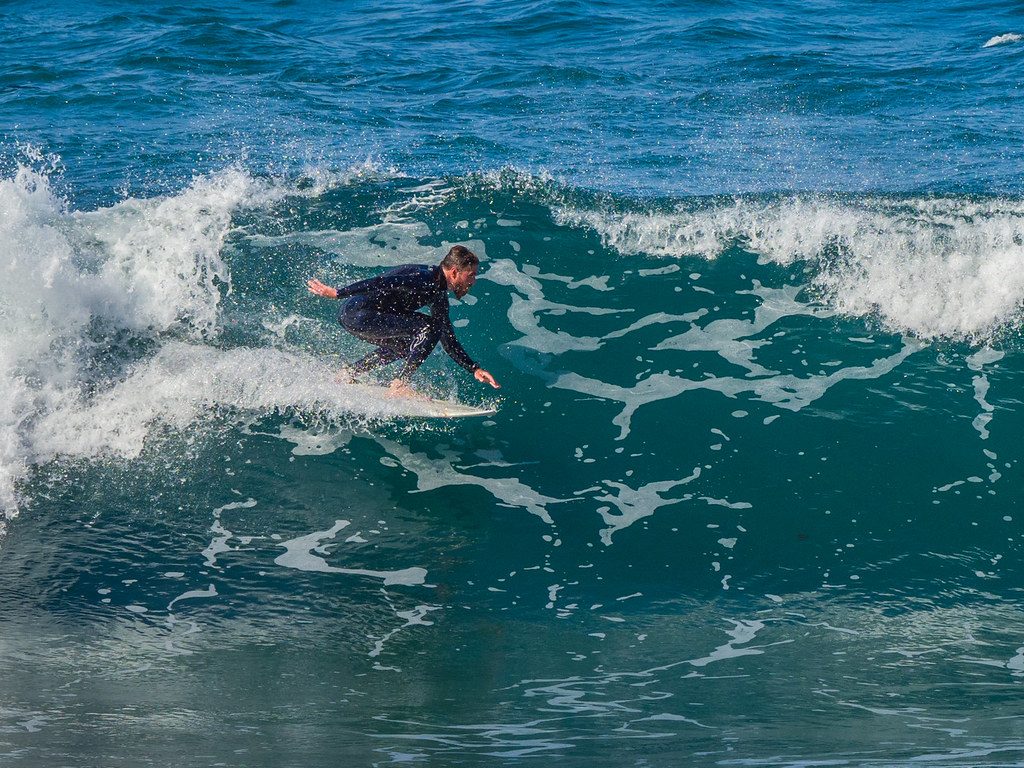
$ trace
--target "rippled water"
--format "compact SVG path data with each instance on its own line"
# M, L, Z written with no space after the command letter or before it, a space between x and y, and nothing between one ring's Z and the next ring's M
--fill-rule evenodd
M11 63L0 72L0 505L0 754L13 765L380 765L408 761L460 766L562 761L582 765L1016 765L1022 761L1019 458L1024 205L1019 189L1021 13L1004 7L797 3L628 6L610 2L350 6L286 3L202 9L9 5L0 12L0 36ZM337 305L306 294L306 277L342 285L401 262L435 263L453 242L482 256L480 281L451 314L467 350L504 384L495 394L436 353L417 377L427 390L499 409L484 420L421 422L334 379L337 366L366 352L333 321Z

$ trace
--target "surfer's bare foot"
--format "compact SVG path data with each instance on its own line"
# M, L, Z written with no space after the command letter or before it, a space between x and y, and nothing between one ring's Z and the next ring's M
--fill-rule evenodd
M352 384L357 383L355 371L347 366L342 366L341 368L335 376L335 382L342 383Z
M391 396L396 397L410 398L429 399L425 396L414 389L405 381L396 378L390 382L389 389Z

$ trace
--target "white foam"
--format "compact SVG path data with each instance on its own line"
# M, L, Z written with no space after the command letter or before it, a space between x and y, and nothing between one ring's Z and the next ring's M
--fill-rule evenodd
M737 199L727 204L679 206L676 210L626 213L566 208L555 209L557 223L594 229L606 245L625 255L643 254L664 257L699 256L712 259L737 245L758 255L762 262L787 266L802 260L812 263L811 283L833 309L851 315L876 317L895 330L926 337L985 339L1009 325L1021 323L1020 307L1024 302L1024 272L1017 268L1024 258L1024 201L1004 199L930 198L872 198L837 200L810 196L768 200Z
M404 470L412 471L417 477L417 492L424 492L447 486L474 485L483 488L502 504L510 507L523 508L551 526L554 522L547 509L548 505L576 500L549 497L536 491L516 477L501 477L491 478L460 471L454 465L457 455L446 451L443 458L434 460L422 453L415 453L399 444L382 437L376 437L377 442L398 460Z
M299 231L277 236L250 235L250 243L262 248L278 249L286 245L301 245L313 247L336 256L345 264L362 267L394 266L417 262L437 264L447 251L441 247L421 245L419 240L431 236L431 229L423 222L406 222L396 221L345 230L321 230Z
M615 495L607 494L593 497L597 502L609 502L618 509L618 513L612 513L609 507L600 507L598 511L607 526L599 532L603 545L611 546L613 535L638 521L654 514L659 508L676 504L691 499L694 494L685 494L678 498L665 498L661 495L668 492L681 485L687 485L700 477L701 471L700 467L694 467L692 474L678 480L652 482L635 489L621 483L609 480L604 481L605 485L615 490Z
M974 419L972 424L983 440L989 439L988 425L993 417L995 408L986 400L990 386L989 379L983 371L984 366L1001 360L1004 356L1003 352L986 347L969 356L966 360L968 367L979 374L972 379L974 390L974 396L982 410Z
M371 388L339 382L334 369L311 355L268 348L219 349L208 345L168 342L151 358L133 368L122 382L76 407L56 410L39 417L34 446L39 455L89 457L108 453L130 458L140 455L153 425L158 422L178 429L186 429L206 413L219 408L247 414L285 413L298 412L316 415L329 424L361 424L369 420L393 419L408 412L408 403L390 398L382 387L378 396Z
M792 640L777 641L760 646L735 647L748 643L756 637L757 633L764 629L766 625L761 620L729 620L733 625L733 630L725 630L731 639L718 647L704 657L687 660L688 664L697 667L703 667L715 662L751 655L759 655L764 653L764 649L772 646L790 643ZM724 577L723 582L723 587L728 588L725 583L728 577Z
M741 394L748 394L755 399L792 411L798 411L820 398L832 387L845 380L869 380L883 377L921 347L917 342L909 342L892 355L874 360L869 366L852 366L838 370L830 374L802 377L768 371L768 375L757 378L744 378L725 376L694 380L663 373L656 373L640 380L633 387L625 387L582 376L574 372L560 374L549 386L575 391L604 399L621 402L624 408L611 422L621 429L617 440L624 440L629 435L633 415L642 406L662 400L670 399L693 390L716 391L730 398L736 398Z
M694 325L684 333L664 340L654 347L656 351L668 349L715 352L729 362L747 369L750 376L763 376L775 373L754 362L754 352L761 346L768 344L767 340L756 340L749 338L762 332L782 318L794 316L827 316L828 313L795 300L800 290L798 286L788 286L778 289L766 288L755 283L753 290L737 292L757 295L761 300L754 312L754 316L750 321L739 318L713 321L702 327Z
M284 424L280 429L278 436L294 444L293 454L299 456L307 456L328 455L347 446L351 440L352 432L345 430L328 429L324 431L300 428Z
M412 610L396 610L396 615L404 620L403 624L389 631L376 641L368 656L372 658L378 657L384 650L385 643L403 629L414 626L432 626L433 622L426 618L431 611L441 610L441 606L435 605L417 605ZM396 669L391 666L386 669Z
M0 512L11 517L19 507L18 487L33 466L63 455L87 458L103 454L138 456L153 423L159 420L184 429L206 408L221 406L262 411L318 410L333 418L361 412L366 398L333 385L333 372L310 356L272 350L219 350L222 297L231 290L231 273L220 255L238 209L267 207L291 195L313 195L367 169L298 184L257 180L238 167L196 178L180 193L146 199L130 198L112 206L78 213L55 193L38 154L32 152L12 177L0 179ZM128 369L95 369L95 349L126 334L153 353ZM384 418L394 408L370 398L369 411ZM287 325L269 329L281 336Z
M216 567L216 559L218 554L233 551L228 543L234 534L224 526L221 517L222 512L237 509L246 509L254 507L258 504L255 499L250 498L245 501L229 503L217 508L213 512L214 521L211 525L210 532L216 534L209 544L201 553L204 558L204 564L209 567Z
M168 603L167 610L172 610L175 604L183 600L202 599L215 597L219 595L214 584L210 584L206 589L200 590L192 590L184 592L173 599Z
M45 444L50 437L46 430L70 414L80 405L89 382L85 366L93 332L107 337L112 330L129 330L149 337L171 329L199 340L215 335L221 293L229 289L230 275L219 254L231 224L231 212L241 205L264 201L273 192L238 169L229 169L213 176L198 178L180 194L146 200L130 200L89 213L73 213L52 190L48 177L27 164L19 167L14 177L0 180L0 404L0 507L10 516L17 508L16 485L31 465L52 457Z
M551 302L544 298L540 279L552 279L536 273L532 276L520 270L512 260L498 259L491 263L490 267L481 277L497 284L513 288L524 296L512 294L508 317L509 321L524 337L512 343L548 353L557 354L572 350L581 351L594 351L602 346L602 339L598 337L578 337L561 330L549 330L541 326L538 315L542 313L567 313L598 315L606 315L632 311L607 308L579 306Z
M389 220L377 224L345 230L322 230L300 231L274 236L251 234L247 236L250 244L260 249L275 250L287 246L301 245L316 248L334 256L336 265L325 270L320 279L340 286L361 279L365 276L353 273L348 268L373 268L392 267L413 263L437 264L455 243L444 240L438 245L422 245L421 240L431 237L431 229L421 221ZM485 263L488 259L485 241L469 238L458 243L470 249ZM462 301L473 303L476 298L467 294Z

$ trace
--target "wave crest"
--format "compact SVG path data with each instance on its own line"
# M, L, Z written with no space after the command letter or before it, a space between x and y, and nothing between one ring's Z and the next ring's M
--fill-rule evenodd
M97 375L94 353L120 331L151 337L169 331L199 338L216 335L221 294L230 288L230 272L219 255L235 209L256 199L266 190L245 172L235 169L196 179L180 194L143 200L129 199L110 207L86 213L69 211L66 201L56 194L46 171L38 170L31 154L10 178L0 179L0 263L5 267L0 292L0 403L0 509L12 515L18 504L16 486L30 465L52 458L43 426L48 419L70 414L85 401Z
M830 199L818 197L794 197L783 199L736 199L726 202L688 203L667 211L619 212L564 207L555 210L556 221L563 225L589 228L599 234L604 245L624 255L716 258L735 248L755 253L761 262L787 266L799 261L811 265L811 284L833 308L851 315L877 317L891 329L925 338L953 338L981 342L1020 324L1024 294L1024 273L1018 268L1024 257L1024 201L1006 199L896 198Z

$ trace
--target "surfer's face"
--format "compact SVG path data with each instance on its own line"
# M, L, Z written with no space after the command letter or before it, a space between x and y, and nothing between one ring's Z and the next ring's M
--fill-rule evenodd
M445 275L449 286L454 293L457 299L461 299L467 294L475 282L478 268L473 267L463 270L453 269Z

